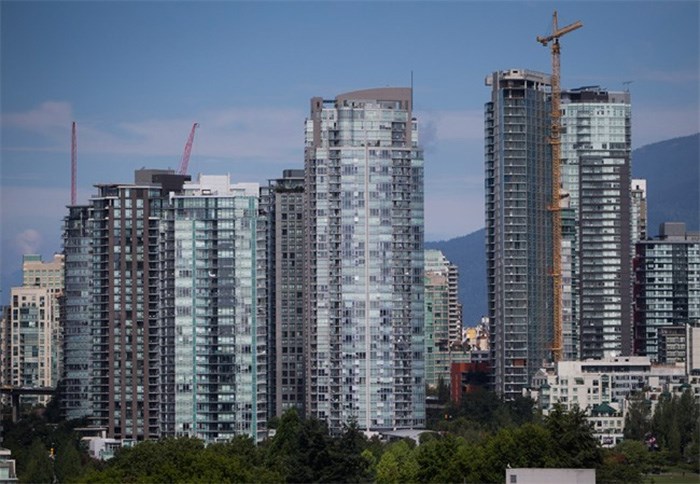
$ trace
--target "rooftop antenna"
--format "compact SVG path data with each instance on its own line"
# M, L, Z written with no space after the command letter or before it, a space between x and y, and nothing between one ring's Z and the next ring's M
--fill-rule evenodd
M411 70L411 77L410 75L411 83L411 112L413 109L413 89L414 85L413 70Z
M629 85L635 81L623 81L623 86L625 86L625 91L628 92L629 92Z
M76 187L77 173L77 144L76 123L74 120L72 124L71 157L71 205L75 205L77 200L77 191Z

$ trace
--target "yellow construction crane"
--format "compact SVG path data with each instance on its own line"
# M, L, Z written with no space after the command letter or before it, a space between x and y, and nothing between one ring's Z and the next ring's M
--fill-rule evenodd
M560 29L558 25L557 13L555 9L553 15L552 34L544 37L537 36L536 40L546 47L551 41L552 65L551 88L551 131L550 140L552 156L552 182L553 186L551 204L549 209L552 213L553 239L553 265L551 273L553 278L554 300L553 308L554 312L554 340L552 344L552 354L554 362L558 362L562 355L562 292L561 269L561 246L560 181L561 129L560 98L561 94L560 79L560 49L559 38L566 34L583 26L580 21L575 22Z

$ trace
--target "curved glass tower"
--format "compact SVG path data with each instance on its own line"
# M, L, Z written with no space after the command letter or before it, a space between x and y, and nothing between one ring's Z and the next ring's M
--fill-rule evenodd
M417 122L412 116L412 92L410 88L379 88L341 94L333 100L311 99L311 113L306 122L305 175L306 250L305 281L305 334L307 384L306 413L327 422L332 432L341 431L344 424L354 420L365 430L423 427L425 422L423 260L424 225L423 214L423 153L417 143Z

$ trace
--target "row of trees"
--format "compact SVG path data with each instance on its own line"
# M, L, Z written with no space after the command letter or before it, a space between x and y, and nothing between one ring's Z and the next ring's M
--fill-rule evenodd
M625 439L629 439L643 442L652 450L658 450L665 453L665 461L685 465L695 472L700 472L700 407L695 401L689 388L680 395L662 394L653 413L651 409L651 402L645 399L644 395L640 393L632 396L630 405L625 421Z
M502 429L479 442L473 443L455 435L438 433L424 434L420 446L408 439L386 444L376 439L367 439L355 424L350 424L340 436L331 437L325 425L316 419L301 419L295 411L288 412L279 420L275 436L257 447L249 438L239 437L230 442L205 446L201 441L189 438L174 438L145 442L122 450L102 468L93 467L80 474L67 477L66 481L97 482L365 482L392 483L415 482L503 482L506 467L599 467L603 461L602 452L582 412L557 409L541 423L532 423Z
M183 438L142 442L132 448L121 449L109 462L98 462L87 457L72 429L81 422L50 424L40 417L28 417L16 425L6 425L5 446L11 448L18 465L18 473L22 482L52 482L55 474L57 482L371 482L386 483L409 482L504 482L506 467L550 467L596 468L600 482L641 482L643 474L677 463L676 456L694 456L697 463L698 409L690 394L662 400L653 418L639 419L640 426L629 416L630 433L627 440L615 449L607 450L600 447L582 410L567 411L559 405L545 418L535 411L532 399L505 403L489 392L468 395L459 407L448 405L432 416L433 432L422 435L420 446L409 439L386 443L376 438L369 439L351 422L340 436L331 436L325 424L317 420L301 418L295 411L289 411L272 424L277 428L275 436L256 446L250 438L239 437L230 442L205 445L197 439ZM661 450L651 453L643 441L654 430ZM51 446L55 448L55 460L48 458ZM641 406L635 406L634 411L644 412Z

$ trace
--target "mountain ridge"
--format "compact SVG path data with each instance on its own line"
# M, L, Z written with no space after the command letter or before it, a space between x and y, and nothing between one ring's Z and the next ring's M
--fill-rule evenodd
M642 146L632 151L632 178L643 178L647 180L647 208L648 214L647 237L655 237L658 233L658 226L665 221L685 222L688 230L695 231L700 230L700 132L693 135L674 138ZM440 249L450 262L457 265L459 272L459 299L463 306L463 324L467 326L475 326L482 316L487 315L486 268L485 253L485 228L447 240L425 242L425 249Z

